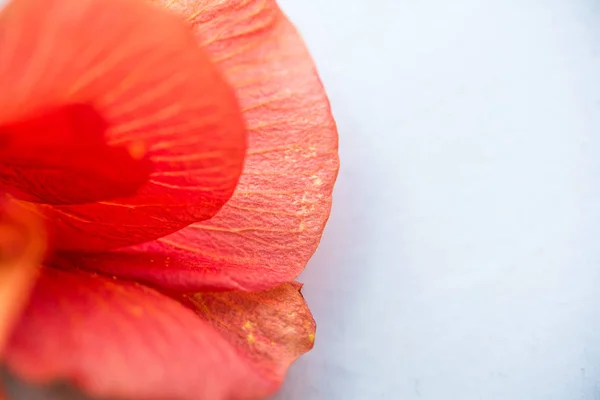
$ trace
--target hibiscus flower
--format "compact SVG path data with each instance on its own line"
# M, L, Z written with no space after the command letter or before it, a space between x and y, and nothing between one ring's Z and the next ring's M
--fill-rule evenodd
M0 247L0 344L4 365L19 378L37 385L66 380L92 396L131 399L207 400L254 399L268 396L278 389L290 364L314 344L315 324L294 280L314 252L329 214L332 188L338 169L337 132L325 94L303 42L273 0L11 0L0 13Z

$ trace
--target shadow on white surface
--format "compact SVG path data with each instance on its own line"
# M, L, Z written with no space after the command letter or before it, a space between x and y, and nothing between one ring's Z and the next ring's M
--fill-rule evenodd
M281 4L305 36L329 91L340 130L341 171L335 195L334 210L321 247L301 279L319 327L315 349L293 367L278 400L441 400L575 400L600 398L600 103L600 18L596 1L448 1L403 2L394 0L281 0Z

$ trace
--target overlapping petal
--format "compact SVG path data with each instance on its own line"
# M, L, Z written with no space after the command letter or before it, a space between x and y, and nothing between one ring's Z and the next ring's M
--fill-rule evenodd
M85 203L125 196L134 194L148 179L152 168L148 159L141 154L137 160L131 149L106 145L104 134L107 128L106 121L88 104L67 104L31 116L27 119L0 126L0 178L3 188L19 199L54 204L70 204Z
M90 395L151 400L247 400L264 397L277 390L290 364L314 344L315 324L296 283L288 283L300 272L316 248L330 211L332 187L338 170L337 133L328 102L312 62L298 34L272 0L149 0L156 8L137 0L14 0L0 15L0 85L7 87L0 95L0 184L10 191L21 211L38 212L52 222L53 243L59 250L42 270L32 296L8 342L3 361L19 377L36 384L60 379L74 383ZM239 177L247 144L248 150L243 175ZM195 34L190 34L181 17L190 24ZM160 11L167 7L177 16ZM126 246L108 253L102 251Z
M241 105L248 129L248 151L243 173L234 195L216 216L207 221L194 224L165 238L110 254L97 255L76 260L78 265L171 288L186 289L226 288L257 290L272 287L295 278L316 249L330 211L332 190L339 164L337 152L337 130L330 111L329 104L310 57L298 33L272 0L153 0L157 4L168 7L187 18L192 25L201 44L235 89Z
M55 243L58 248L76 250L99 250L151 240L214 215L230 196L239 178L245 150L245 128L234 93L197 42L184 21L141 1L133 0L12 0L0 14L0 145L13 142L12 138L33 134L29 143L42 141L48 151L34 150L38 164L33 169L29 152L12 152L12 157L1 160L0 183L26 199L46 203L75 203L98 199L104 192L107 202L80 205L42 206L44 212L55 224ZM55 114L65 107L82 105L100 118L94 123L52 125L41 133L35 119ZM99 155L84 146L62 146L63 140L52 140L70 129L71 143L94 143ZM112 200L120 184L138 189L135 195ZM146 172L151 173L144 183L137 182ZM53 154L59 147L64 154ZM152 170L145 171L147 160ZM81 183L89 178L95 182Z
M281 382L288 368L299 356L313 348L316 326L313 318L300 292L301 285L294 283L287 283L269 290L260 292L200 292L184 296L203 319L207 321L231 343L239 353L252 362L254 368L271 381Z
M65 271L50 268L44 270L28 306L14 332L6 351L6 363L10 369L26 380L40 383L58 379L68 379L91 394L121 398L189 400L254 399L268 395L277 389L290 362L313 345L314 323L295 285L287 285L262 294L210 294L181 296L180 302L141 285L80 271Z

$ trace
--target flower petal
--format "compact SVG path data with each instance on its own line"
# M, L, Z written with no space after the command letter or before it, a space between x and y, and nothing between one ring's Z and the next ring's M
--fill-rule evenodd
M10 127L66 105L81 104L93 108L107 125L103 137L106 145L122 152L126 150L136 158L146 157L152 168L151 175L133 196L101 203L42 207L48 217L56 222L56 246L63 249L98 250L142 242L166 235L188 224L212 217L231 195L241 172L245 150L245 127L235 95L182 20L144 2L133 0L12 0L0 14L0 127ZM39 201L47 203L76 202L88 186L81 186L81 179L71 182L51 172L39 172L25 182L50 184L52 196L47 197L40 185L28 191ZM101 167L111 173L95 174L101 186L108 187L103 177L119 181L118 175L127 166L108 156ZM77 155L81 165L89 151ZM32 132L25 129L8 132ZM20 192L27 192L26 187L19 187Z
M228 288L260 290L294 279L301 271L317 247L330 211L332 190L339 165L337 150L337 132L326 96L309 55L297 32L272 0L203 0L155 1L166 5L188 17L207 51L236 89L249 131L249 147L243 174L234 195L216 216L207 221L195 224L165 238L107 255L101 255L77 262L82 265L122 276L144 280L153 284L184 289Z
M277 382L270 381L261 375L245 354L240 353L217 332L190 309L175 300L146 287L130 282L115 280L82 271L64 271L48 267L43 272L29 304L15 330L7 347L5 361L10 370L23 379L38 383L47 383L59 379L67 379L94 396L154 400L209 400L254 399L265 396L277 389Z
M286 283L270 290L261 292L239 292L235 291L191 294L186 297L195 310L229 341L233 344L239 353L253 362L253 366L271 381L281 382L289 366L301 355L312 349L315 338L316 324L300 292L301 285L294 283Z
M25 303L35 280L37 271L42 261L46 244L43 227L36 215L32 214L25 210L7 202L2 197L0 205L0 353L4 352L4 345L13 325Z
M121 147L108 146L103 137L106 130L106 123L89 104L68 104L18 122L0 127L0 180L5 191L22 200L54 204L86 203L134 194L148 179L151 168L148 158L136 160L128 149Z

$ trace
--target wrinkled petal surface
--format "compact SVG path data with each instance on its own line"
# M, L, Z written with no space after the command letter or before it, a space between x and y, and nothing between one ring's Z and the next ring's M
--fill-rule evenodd
M301 285L294 283L286 283L270 290L259 292L220 292L191 294L186 297L200 315L218 331L246 358L252 361L254 367L270 380L281 383L288 368L299 356L313 348L316 326L313 318L300 292Z
M47 383L56 379L65 379L74 383L92 395L145 400L210 400L255 399L274 391L275 384L264 379L241 354L217 332L190 309L178 302L144 286L94 275L90 273L47 268L43 272L29 304L14 332L6 350L6 363L19 377L37 383Z
M31 150L11 153L11 157L0 161L0 183L15 190L18 197L43 203L42 210L55 224L55 244L58 248L74 250L101 250L152 240L214 215L232 194L242 167L246 143L244 122L234 93L202 49L184 21L141 0L13 0L0 13L0 145L5 144L8 153L12 142L37 143ZM72 106L85 107L99 118L74 118L75 123L53 118L51 125L38 121ZM96 200L104 196L105 202L79 205L55 205ZM115 195L126 195L133 186L137 194L112 200ZM71 146L64 146L64 138L70 138ZM51 154L59 146L63 154Z
M6 201L4 197L0 197L0 353L3 353L6 340L16 320L26 301L35 280L38 269L41 264L46 244L43 227L36 215L29 212Z
M140 399L205 400L257 399L268 395L279 387L286 369L298 356L312 347L315 325L296 284L288 284L263 293L213 293L181 295L177 301L145 286L80 271L66 271L50 268L44 270L29 304L13 334L6 351L7 366L25 380L43 384L56 379L67 379L93 395Z
M203 46L235 88L242 107L249 133L249 147L243 174L234 195L218 214L210 220L192 225L165 238L107 255L98 255L76 261L79 265L172 288L183 289L231 288L249 290L261 290L295 279L317 247L330 210L332 190L339 166L336 127L331 114L329 104L310 57L298 34L273 1L266 0L180 0L176 1L162 0L154 3L165 5L188 18Z

